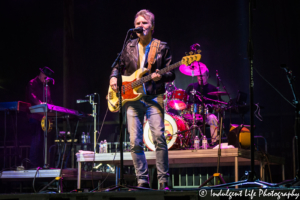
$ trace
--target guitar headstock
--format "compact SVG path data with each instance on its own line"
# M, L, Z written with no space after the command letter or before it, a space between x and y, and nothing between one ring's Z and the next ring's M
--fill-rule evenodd
M198 51L196 55L196 52L195 54L192 52L190 52L190 55L184 56L181 61L182 64L189 65L193 62L196 61L200 61L201 57L200 51L199 53Z

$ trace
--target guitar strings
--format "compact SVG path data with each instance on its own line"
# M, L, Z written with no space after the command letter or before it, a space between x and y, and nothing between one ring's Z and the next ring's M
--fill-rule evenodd
M149 81L151 78L151 74L150 74L146 76L141 78L138 80L132 83L131 83L124 85L123 84L122 93L133 89L134 88L142 84L144 83L142 82L146 82ZM181 62L181 61L178 62L168 67L164 68L158 72L161 76L166 71L171 71L168 69L173 67L175 68L182 63ZM149 80L147 80L148 78Z

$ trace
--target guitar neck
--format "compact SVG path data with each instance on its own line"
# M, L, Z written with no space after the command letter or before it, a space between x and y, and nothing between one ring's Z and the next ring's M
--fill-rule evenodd
M171 70L176 68L180 66L183 63L180 61L178 62L177 62L169 66L162 69L158 72L158 74L162 75L166 73L167 72L171 71ZM151 74L150 74L146 76L145 76L138 80L132 83L133 88L142 85L142 84L151 80Z

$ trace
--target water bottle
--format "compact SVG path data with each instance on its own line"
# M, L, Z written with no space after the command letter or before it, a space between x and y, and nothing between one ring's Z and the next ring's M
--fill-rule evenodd
M103 153L104 149L103 151L104 142L102 141L101 140L100 145L99 153Z
M86 143L88 143L89 145L90 141L90 137L89 133L87 133L86 138Z
M108 141L104 140L103 147L103 153L107 153L108 145L107 147L107 142Z
M69 138L70 140L71 136L70 131L68 131L66 137L67 140Z
M203 136L202 143L202 149L207 149L207 140L206 136Z
M101 146L101 143L102 142L98 143L99 147L99 152L100 154L102 150Z
M81 142L82 144L86 143L86 139L85 134L83 131L81 137Z
M194 140L194 149L197 150L201 147L198 145L200 145L200 141L197 135Z

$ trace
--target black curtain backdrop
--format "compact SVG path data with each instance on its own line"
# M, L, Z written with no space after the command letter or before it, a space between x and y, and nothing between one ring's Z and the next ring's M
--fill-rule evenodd
M189 50L190 45L197 43L201 44L202 56L201 62L205 63L210 71L210 83L216 85L216 69L232 98L236 98L238 89L249 94L249 63L247 55L248 25L248 1L244 0L228 1L206 0L188 1L145 1L131 0L126 1L74 0L74 66L70 66L71 75L69 85L72 97L68 103L69 108L91 113L91 106L87 104L76 104L76 99L82 99L85 95L96 92L100 94L100 122L102 122L107 109L106 96L109 84L110 67L122 47L127 30L134 27L133 22L136 12L142 9L148 9L155 14L155 30L154 37L167 42L173 52L173 62L179 61ZM38 75L40 67L47 66L55 71L55 85L51 87L53 99L56 105L63 106L63 64L64 12L63 1L57 0L29 0L25 1L15 0L0 1L1 24L0 95L0 102L13 101L25 101L25 88L28 81ZM295 0L288 1L280 0L256 1L256 9L253 13L253 19L254 65L255 69L291 102L293 98L284 70L280 69L280 64L286 64L297 78L294 91L299 92L300 65L299 61L300 49L300 2ZM268 142L268 153L285 157L287 163L286 172L287 178L292 178L292 140L294 136L294 108L288 103L254 70L254 101L264 107L261 111L263 122L255 118L256 134L266 138ZM115 134L117 125L118 114L109 112L106 119L101 139L116 140ZM177 88L185 89L192 81L191 77L184 75L177 69L175 83ZM242 123L240 116L234 115L231 123ZM226 115L225 126L229 128L229 115ZM249 112L245 117L245 123L249 124ZM4 127L2 121L0 127L2 136ZM89 129L90 124L86 124L84 129Z

